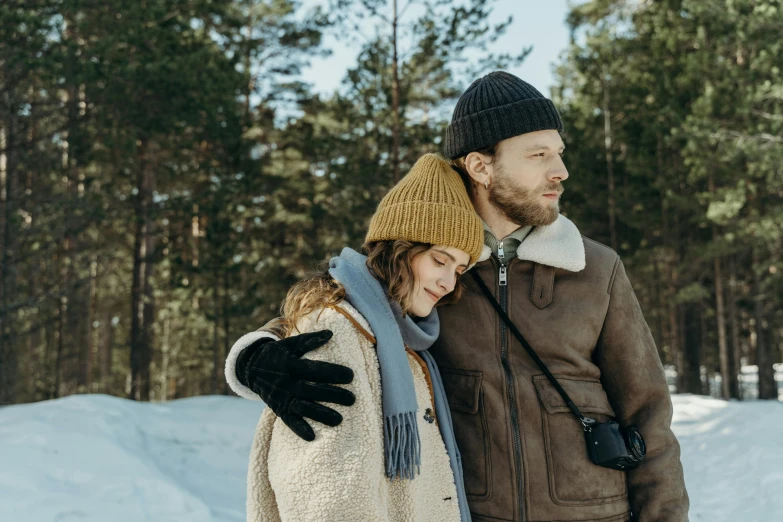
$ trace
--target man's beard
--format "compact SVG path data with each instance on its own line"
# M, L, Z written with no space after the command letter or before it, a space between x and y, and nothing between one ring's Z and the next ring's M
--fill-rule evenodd
M558 201L546 204L541 202L543 194L553 192L562 193L564 189L560 183L549 183L540 189L530 190L520 187L512 187L502 171L495 170L495 179L489 190L489 202L505 215L507 219L520 226L542 226L551 224L556 220L559 214L559 206Z

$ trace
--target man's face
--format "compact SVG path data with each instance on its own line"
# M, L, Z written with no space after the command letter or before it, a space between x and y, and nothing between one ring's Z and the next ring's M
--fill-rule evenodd
M561 182L568 178L568 173L562 160L564 145L558 132L553 129L524 134L504 140L499 144L497 156L491 166L491 178L489 190L489 201L511 221L521 226L531 226L548 225L555 221L559 214L559 199L564 189Z

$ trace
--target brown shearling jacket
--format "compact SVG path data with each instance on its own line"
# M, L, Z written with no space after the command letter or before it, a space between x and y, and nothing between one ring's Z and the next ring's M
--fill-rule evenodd
M647 442L647 457L637 469L626 472L596 466L587 457L582 427L547 378L504 324L473 278L464 276L465 290L459 303L440 307L441 335L430 351L438 362L452 413L473 522L529 521L546 522L580 521L611 522L633 519L642 522L687 522L689 502L684 483L678 443L671 430L672 406L659 355L620 259L612 249L581 236L575 226L562 215L552 225L533 230L506 267L506 285L500 284L498 259L486 251L474 269L580 410L599 422L614 418L623 426L635 424Z

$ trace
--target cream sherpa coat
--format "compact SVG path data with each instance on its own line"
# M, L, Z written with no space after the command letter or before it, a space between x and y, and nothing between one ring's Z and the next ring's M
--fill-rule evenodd
M248 522L418 522L422 521L459 522L460 518L455 486L448 456L435 419L428 373L424 362L409 349L408 358L412 371L418 406L418 425L421 442L421 473L413 480L388 480L384 473L383 422L379 365L374 346L375 340L365 319L345 301L336 309L327 308L303 318L298 326L302 333L326 329L333 331L333 337L326 345L307 354L308 358L349 366L354 370L354 381L346 387L356 395L355 406L347 407L331 404L345 418L337 428L331 428L312 421L316 436L313 442L302 441L267 407L258 424L252 446L248 478L247 517Z

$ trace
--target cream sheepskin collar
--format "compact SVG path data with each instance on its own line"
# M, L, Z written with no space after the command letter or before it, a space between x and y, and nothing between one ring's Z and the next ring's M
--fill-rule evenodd
M585 253L583 239L577 227L563 215L559 215L551 225L535 227L517 249L517 257L521 260L532 261L544 265L567 270L573 272L579 272L585 268ZM491 254L491 249L485 245L478 262L487 261Z

